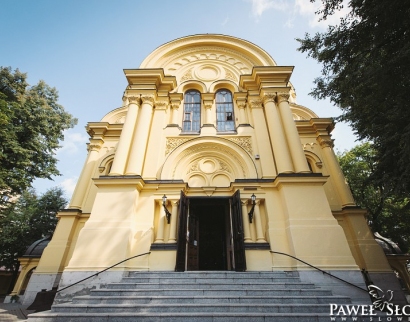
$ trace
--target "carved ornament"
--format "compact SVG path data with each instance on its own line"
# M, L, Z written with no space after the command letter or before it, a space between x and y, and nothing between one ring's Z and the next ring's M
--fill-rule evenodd
M334 140L332 139L320 139L319 142L321 147L323 148L328 147L333 148L334 146Z
M249 137L231 137L233 138L228 138L228 140L240 146L241 147L251 155L253 154L252 143L251 138Z
M190 69L181 77L180 82L183 82L184 81L193 79L192 72L192 68Z
M140 97L138 96L128 96L127 99L128 97L129 104L135 104L140 105Z
M168 104L168 102L164 101L156 101L155 104L155 108L158 110L163 110L167 108Z
M143 104L148 104L152 106L154 105L154 95L142 95L141 98Z
M282 102L288 102L288 100L290 96L290 94L286 92L278 92L277 95L277 100L278 104Z
M263 97L263 103L266 104L269 102L275 102L276 94L277 93L266 93Z
M262 108L262 100L260 99L255 99L250 101L250 106L252 109L255 108Z
M165 151L165 155L167 155L173 150L182 144L186 142L191 139L185 138L167 138Z

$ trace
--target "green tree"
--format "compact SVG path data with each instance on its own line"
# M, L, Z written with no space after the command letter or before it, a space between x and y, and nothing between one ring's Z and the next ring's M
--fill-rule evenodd
M36 195L35 190L31 189L24 191L18 199L3 211L3 217L0 218L0 265L11 271L17 271L19 267L18 257L22 256L27 248L35 241L47 236L51 236L56 226L58 220L56 215L59 210L65 207L68 202L61 188L51 188L43 194L39 196Z
M410 1L394 0L387 1L381 0L349 0L348 5L348 14L340 19L337 25L329 26L326 32L313 35L306 34L304 39L297 39L300 43L299 51L304 52L322 64L321 76L315 79L315 87L311 94L318 99L328 98L342 109L342 116L338 119L349 122L360 139L374 142L374 151L378 161L372 170L372 178L385 186L389 185L398 192L410 192L410 90L410 18ZM321 21L340 11L344 0L321 0L321 9L316 13Z
M59 146L59 142L64 139L63 131L74 126L77 121L72 115L66 112L62 106L58 104L58 94L55 88L52 88L42 81L32 87L26 82L27 74L21 73L18 69L13 72L10 67L0 67L0 190L0 196L20 194L28 188L36 178L50 178L54 175L60 175L56 165L55 151ZM0 204L4 202L4 198L0 198Z
M341 167L350 187L355 200L358 205L367 209L367 217L369 225L373 232L377 232L386 237L398 243L403 252L410 251L410 222L408 219L410 215L410 198L404 194L399 194L389 185L382 182L373 180L372 174L377 166L378 162L377 152L372 144L367 142L357 146L350 150L342 153L338 153L338 157Z

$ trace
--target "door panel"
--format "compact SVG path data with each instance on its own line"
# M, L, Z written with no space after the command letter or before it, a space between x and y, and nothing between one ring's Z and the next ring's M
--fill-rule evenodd
M176 264L175 271L185 271L186 256L187 244L187 221L189 210L189 200L181 190L179 205L178 222L178 232L177 247L177 251Z
M194 209L190 209L188 216L188 244L187 249L188 247L187 264L187 270L199 270L199 253L198 255L199 249L199 219L198 215Z
M230 200L231 208L232 235L233 245L233 257L234 267L235 271L246 271L246 264L244 242L243 224L242 217L242 210L240 196L240 192L241 191L237 190Z

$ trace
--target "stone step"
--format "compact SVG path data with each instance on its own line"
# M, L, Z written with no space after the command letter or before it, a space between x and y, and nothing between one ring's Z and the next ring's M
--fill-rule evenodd
M198 312L203 313L213 313L211 312L226 313L230 312L239 313L324 313L329 312L329 304L255 304L257 303L246 304L231 303L225 304L177 304L157 304L153 305L139 304L63 304L52 306L52 312L77 313L101 313L102 311L108 313L125 313L129 312L144 313L150 312L161 313L194 313Z
M211 289L205 289L201 290L195 289L124 289L97 289L91 290L91 295L96 296L157 296L155 295L170 296L180 295L187 296L224 296L228 297L235 296L331 296L332 294L330 290L316 289L245 289L236 289L232 290L221 288L215 288Z
M236 283L272 283L276 282L283 283L294 283L299 281L299 277L288 277L284 276L278 277L232 277L234 276L226 277L221 276L217 277L183 277L177 276L172 278L168 277L124 277L121 282L124 283L134 284L137 283L146 283L169 284L192 283L202 283L206 282L208 284Z
M92 314L82 313L49 313L41 312L30 315L29 322L43 322L45 320L55 322L137 322L217 322L305 322L329 322L330 318L328 313L313 314L305 313L175 313L171 315L168 313L116 313L115 315L108 313L96 313ZM358 321L368 321L359 319Z
M179 303L181 304L186 303L204 303L208 304L213 303L261 303L278 304L282 303L311 304L326 304L330 303L347 304L351 303L350 298L341 296L234 296L230 297L224 296L153 296L149 297L145 296L81 296L73 298L72 304L156 304L160 303L164 304Z
M162 288L166 288L170 290L175 289L196 289L200 290L213 289L215 288L220 289L232 290L243 289L314 289L316 285L309 283L280 283L276 282L268 283L251 282L245 283L237 283L233 282L229 283L222 283L218 284L214 283L207 283L205 280L201 283L192 283L182 282L178 284L142 283L112 283L107 285L107 289L150 289L154 288L158 289Z
M232 277L237 278L256 278L261 277L265 278L276 277L299 277L298 272L290 271L275 271L253 272L245 272L223 271L197 271L175 272L163 271L165 272L157 271L150 272L138 271L132 271L127 273L127 277L158 277L179 278L183 277L192 278L198 277L199 278L219 278L223 277L230 278Z

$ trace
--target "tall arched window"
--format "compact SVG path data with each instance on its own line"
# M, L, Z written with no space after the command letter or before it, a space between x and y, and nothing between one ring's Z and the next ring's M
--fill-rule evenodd
M188 90L184 96L184 105L183 128L183 132L200 132L200 123L201 101L201 96L199 91L195 90Z
M216 97L216 102L217 124L217 131L235 131L234 112L233 105L232 96L231 92L225 89L217 90Z

